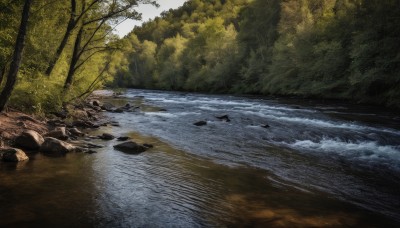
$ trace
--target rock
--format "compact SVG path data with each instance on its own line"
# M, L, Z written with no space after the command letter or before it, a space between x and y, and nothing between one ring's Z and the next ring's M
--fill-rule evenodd
M89 150L83 153L89 154L93 154L98 152L93 150Z
M207 125L207 122L205 121L197 121L199 122L195 122L194 125L198 126L202 126Z
M19 149L14 148L10 148L6 149L0 149L0 156L4 162L18 162L22 161L29 160L29 158L25 153L25 152Z
M36 123L41 123L37 120L36 120L29 116L18 116L17 119L23 121L30 121Z
M153 148L154 146L152 144L144 143L143 146L149 149L149 148Z
M0 138L4 139L5 140L9 140L13 138L13 135L5 131L4 131L0 133Z
M75 151L79 151L79 148L68 143L62 141L55 138L50 137L46 137L44 142L40 148L40 151L47 153L60 153L62 154Z
M97 138L99 138L105 140L111 140L115 138L116 137L108 133L104 133Z
M216 118L222 121L229 122L231 121L228 115L223 115L221 116L216 116Z
M128 102L124 107L126 109L128 109L132 107Z
M94 100L90 103L94 106L98 106L97 107L101 106L100 103L100 101L96 100Z
M15 139L15 143L16 145L26 149L30 149L35 150L40 148L44 141L43 137L38 133L35 131L31 130L27 130L23 132L22 133L22 134Z
M65 110L62 110L58 112L50 112L50 114L52 114L59 118L63 119L67 118L68 114L69 113Z
M57 119L53 119L55 120L51 120L47 121L47 124L54 126L65 126L65 122L61 120Z
M129 139L130 139L130 137L124 136L120 137L118 137L117 140L120 141L125 141Z
M114 146L115 149L126 153L135 154L141 153L147 150L147 148L132 141L128 141Z
M89 143L87 143L87 147L90 148L103 148L103 146L95 144Z
M161 108L157 111L163 112L167 111L167 109Z
M85 135L84 133L80 131L76 128L72 128L68 130L70 134L74 136L78 136L81 137Z
M66 132L66 128L64 127L57 127L52 131L50 132L45 135L47 137L51 137L56 138L61 140L65 140L68 139L68 136Z
M95 127L96 125L89 121L79 120L75 120L77 121L73 121L72 126L76 127L91 128L97 128Z
M267 124L264 124L260 126L263 128L267 128L271 127Z
M104 103L101 107L102 109L108 111L112 111L114 107L115 106L109 103Z
M124 112L124 108L122 107L116 109L114 109L113 112L118 113L123 113Z
M78 119L82 120L83 119L87 119L88 117L88 115L86 111L84 110L75 109L71 114L72 117L74 117L74 119Z

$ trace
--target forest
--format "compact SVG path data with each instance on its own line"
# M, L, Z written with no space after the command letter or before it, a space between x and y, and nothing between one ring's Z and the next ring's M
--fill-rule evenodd
M38 113L60 109L64 103L84 97L94 90L105 86L220 93L272 95L351 100L355 102L375 104L400 108L400 8L397 0L356 0L189 0L182 7L164 12L158 17L134 28L132 32L122 39L113 33L115 26L127 19L140 19L140 14L134 9L140 4L158 4L148 0L124 0L118 1L84 0L57 1L49 0L37 1L31 0L0 0L0 111L7 105L26 111Z
M39 1L31 0L0 0L0 112L4 109L7 105L25 112L42 113L60 110L63 104L74 101L89 94L94 90L103 87L106 81L112 80L108 71L113 53L118 49L118 36L113 33L115 26L127 19L140 19L141 15L135 9L140 4L150 4L157 5L157 3L147 0L124 0L114 1L92 0L73 0L65 1L43 0Z
M190 0L177 10L171 10L135 29L121 41L125 49L116 53L113 58L114 64L111 74L115 76L113 86L124 87L221 93L279 95L331 99L351 100L357 102L383 105L400 108L400 7L398 1L356 0Z

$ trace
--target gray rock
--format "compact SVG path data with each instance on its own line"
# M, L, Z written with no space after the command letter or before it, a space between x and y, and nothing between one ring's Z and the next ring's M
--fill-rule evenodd
M30 130L25 130L27 131L22 132L22 134L15 139L15 144L20 147L27 149L31 149L34 150L39 149L44 141L43 137L38 133L36 131Z
M113 111L113 112L118 113L123 113L124 112L124 108L120 107L121 108L118 108L114 110Z
M197 126L202 126L207 125L207 122L205 121L197 121L199 122L195 122L194 125Z
M101 139L106 140L112 140L116 137L108 133L104 133L98 137Z
M101 107L102 109L108 111L112 111L113 110L115 106L109 103L104 103Z
M123 137L118 137L117 140L120 141L127 141L129 138L130 140L130 138L126 136L121 136Z
M68 130L70 134L74 136L78 136L80 137L85 135L84 133L80 131L76 128L72 128Z
M221 116L216 116L216 118L222 121L229 122L231 121L228 115L223 115Z
M62 154L75 151L79 151L79 148L73 145L51 137L47 137L44 142L40 148L40 151L47 153L51 153Z
M52 131L50 132L45 135L47 137L51 137L56 138L61 140L65 140L68 139L68 136L66 132L66 128L64 127L57 127Z
M3 161L8 162L18 162L22 161L29 160L29 158L25 153L25 152L19 149L13 148L9 148L7 149L0 149L0 157Z
M143 152L147 150L148 148L145 147L132 141L128 141L114 146L115 149L126 153L133 154L138 154Z

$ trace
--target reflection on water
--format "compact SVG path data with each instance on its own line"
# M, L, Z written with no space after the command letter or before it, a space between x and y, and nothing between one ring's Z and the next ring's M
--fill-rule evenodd
M152 137L146 137L134 132L126 133L140 143L153 143L156 147L140 155L125 154L112 149L113 142L95 142L106 146L95 155L77 154L69 154L65 157L51 158L39 154L32 157L30 162L17 164L0 163L0 226L37 226L120 227L197 227L201 226L282 227L305 226L387 226L392 224L385 218L331 198L323 194L296 189L285 183L277 180L272 174L260 169L255 169L242 166L234 168L214 163L210 160L194 156L170 146ZM106 128L93 134L98 134L105 131L120 135L123 129Z
M105 132L118 136L131 136L137 143L151 143L155 147L139 155L126 154L113 149L116 141L91 141L104 146L95 154L69 154L63 157L47 157L40 154L32 155L28 162L13 164L0 162L0 226L17 227L178 227L300 227L398 227L400 218L398 193L400 165L399 119L390 114L369 112L345 107L318 106L317 110L303 104L283 104L275 100L252 99L228 96L211 96L195 94L165 93L154 91L128 90L125 98L111 99L112 103L122 107L128 102L133 106L140 106L133 111L120 114L110 113L106 114L120 123L120 127L107 126L89 134L99 135ZM231 122L221 122L214 117L229 113ZM192 124L199 120L207 120L207 126L199 127ZM261 124L269 124L271 128L261 128Z

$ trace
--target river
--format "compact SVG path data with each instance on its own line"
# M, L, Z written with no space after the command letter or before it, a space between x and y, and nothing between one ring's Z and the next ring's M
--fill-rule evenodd
M334 226L365 227L400 227L400 118L396 113L371 107L339 103L304 100L199 94L138 90L127 90L122 96L105 100L120 107L128 103L139 107L135 112L104 113L121 125L103 127L88 134L97 135L106 132L118 136L131 136L136 142L154 144L153 148L139 155L126 154L112 149L117 141L93 141L104 146L95 154L69 154L63 157L47 157L41 154L34 155L29 162L17 164L0 163L0 226L131 227L224 227L228 226L253 227L330 227ZM222 121L215 117L228 115L230 122ZM208 123L203 126L196 126L192 123L203 120Z

